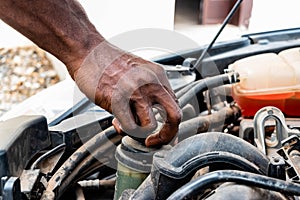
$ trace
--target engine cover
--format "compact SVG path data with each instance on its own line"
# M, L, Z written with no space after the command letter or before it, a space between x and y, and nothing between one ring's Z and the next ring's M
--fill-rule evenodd
M49 135L48 134L48 127L47 122L45 117L41 116L21 116L0 123L0 177L9 176L20 176L23 170L36 153L46 148L51 144Z

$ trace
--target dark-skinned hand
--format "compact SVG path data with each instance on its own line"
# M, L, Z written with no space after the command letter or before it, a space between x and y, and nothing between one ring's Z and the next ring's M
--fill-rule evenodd
M159 65L123 51L113 46L106 42L104 42L94 49L86 58L74 73L74 79L81 90L98 105L110 112L113 113L116 118L113 123L118 132L124 132L129 135L138 138L147 137L145 141L146 146L154 146L169 143L177 133L179 124L181 119L181 112L179 108L174 94L171 88L163 68ZM152 106L157 106L164 111L166 118L162 128L157 132L153 132L157 125L153 111ZM102 53L106 51L106 56Z

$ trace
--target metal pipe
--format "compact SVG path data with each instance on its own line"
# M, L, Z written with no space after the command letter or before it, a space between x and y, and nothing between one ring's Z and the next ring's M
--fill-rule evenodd
M216 40L219 36L232 17L239 7L243 0L238 0L227 16L224 20L221 26L221 27L209 45L204 50L201 55L198 59L195 64L191 69L192 70L194 70L198 68L203 60L208 51L211 49Z

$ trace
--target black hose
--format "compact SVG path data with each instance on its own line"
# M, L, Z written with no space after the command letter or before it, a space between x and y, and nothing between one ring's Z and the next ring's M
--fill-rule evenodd
M206 174L195 179L189 182L180 188L171 195L167 200L174 200L187 199L191 197L201 193L207 188L217 183L228 182L234 182L240 184L257 187L270 190L275 191L289 195L295 195L300 196L300 185L295 183L285 181L278 179L273 178L262 175L241 171L233 170L223 170L221 171L217 171Z
M181 89L175 93L176 97L179 98L187 92L193 87L201 81L203 79L196 81L189 84Z
M31 170L35 169L38 164L42 161L50 157L63 149L66 145L67 144L63 143L59 145L48 151L42 155L32 164L30 168Z
M90 153L95 151L98 148L103 146L107 146L106 143L111 140L121 140L121 136L117 134L117 133L113 126L111 126L105 130L98 134L97 134L92 138L84 144L71 155L64 163L55 173L51 178L48 183L48 185L42 197L42 199L48 199L50 198L45 196L51 196L51 200L55 198L55 195L53 194L55 189L60 186L63 181L67 178L86 157L89 157Z
M186 86L188 89L183 88L186 92L179 97L178 101L180 108L182 108L194 97L200 92L202 92L208 89L220 86L222 85L234 83L238 81L237 76L238 78L238 74L236 73L233 73L229 74L223 74L211 77L206 78L199 80L196 84L192 84L192 87Z
M80 179L85 177L87 173L88 174L89 174L96 171L94 170L97 169L98 170L102 166L108 164L108 162L106 158L106 163L104 159L100 160L102 161L97 161L97 159L90 155L80 163L78 165L66 178L62 181L60 186L57 188L56 197L56 198L60 198L60 197L68 188L77 183Z
M247 160L255 165L261 174L268 174L269 159L255 147L242 139L232 135L218 132L209 132L192 136L180 142L169 150L167 151L162 151L154 154L153 158L151 174L151 179L155 188L157 197L160 199L165 199L168 197L182 185L189 182L194 173L200 169L207 166L202 157L207 155L208 152L226 152L232 155L235 155ZM217 166L213 160L212 166L223 167L221 164Z
M189 137L197 134L200 133L206 132L212 129L215 131L222 131L222 130L226 124L226 123L230 123L240 117L240 109L236 106L232 106L228 107L226 106L221 109L217 112L213 113L210 115L201 115L188 120L184 121L180 124L178 134L177 134L179 142Z
M116 146L120 143L122 137L118 135L110 140L112 142L107 142L98 147L95 151L90 154L77 165L70 174L67 175L61 183L60 187L58 189L57 195L58 197L64 193L67 188L78 181L83 178L88 174L90 174L104 165L107 165L114 160L114 154Z
M62 198L65 192L69 189L73 189L74 186L80 181L97 172L104 173L105 173L106 168L108 163L103 163L105 164L99 163L95 163L90 166L91 167L86 168L85 172L69 178L69 177L66 179L58 189L58 190L56 193L55 199L64 199ZM66 183L68 182L69 184ZM74 174L73 172L72 174Z

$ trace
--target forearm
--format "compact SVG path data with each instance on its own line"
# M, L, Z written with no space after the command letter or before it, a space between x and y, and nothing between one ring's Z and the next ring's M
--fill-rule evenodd
M38 46L51 53L67 65L69 71L72 77L73 73L83 60L93 48L105 40L97 31L78 2L73 0L4 0L0 2L0 18L5 22L24 35L38 45Z
M176 135L181 118L181 114L180 109L177 104L175 96L171 88L166 75L162 67L152 62L144 60L140 58L111 45L98 33L96 29L88 19L84 11L78 2L74 0L0 0L0 18L34 42L40 47L54 55L66 65L70 74L73 78L80 89L87 97L98 105L114 114L121 124L122 129L135 136L140 133L148 133L156 127L156 123L152 109L152 106L158 104L165 108L166 114L166 121L163 127L158 133L152 134L146 139L146 146L153 146L167 143Z

